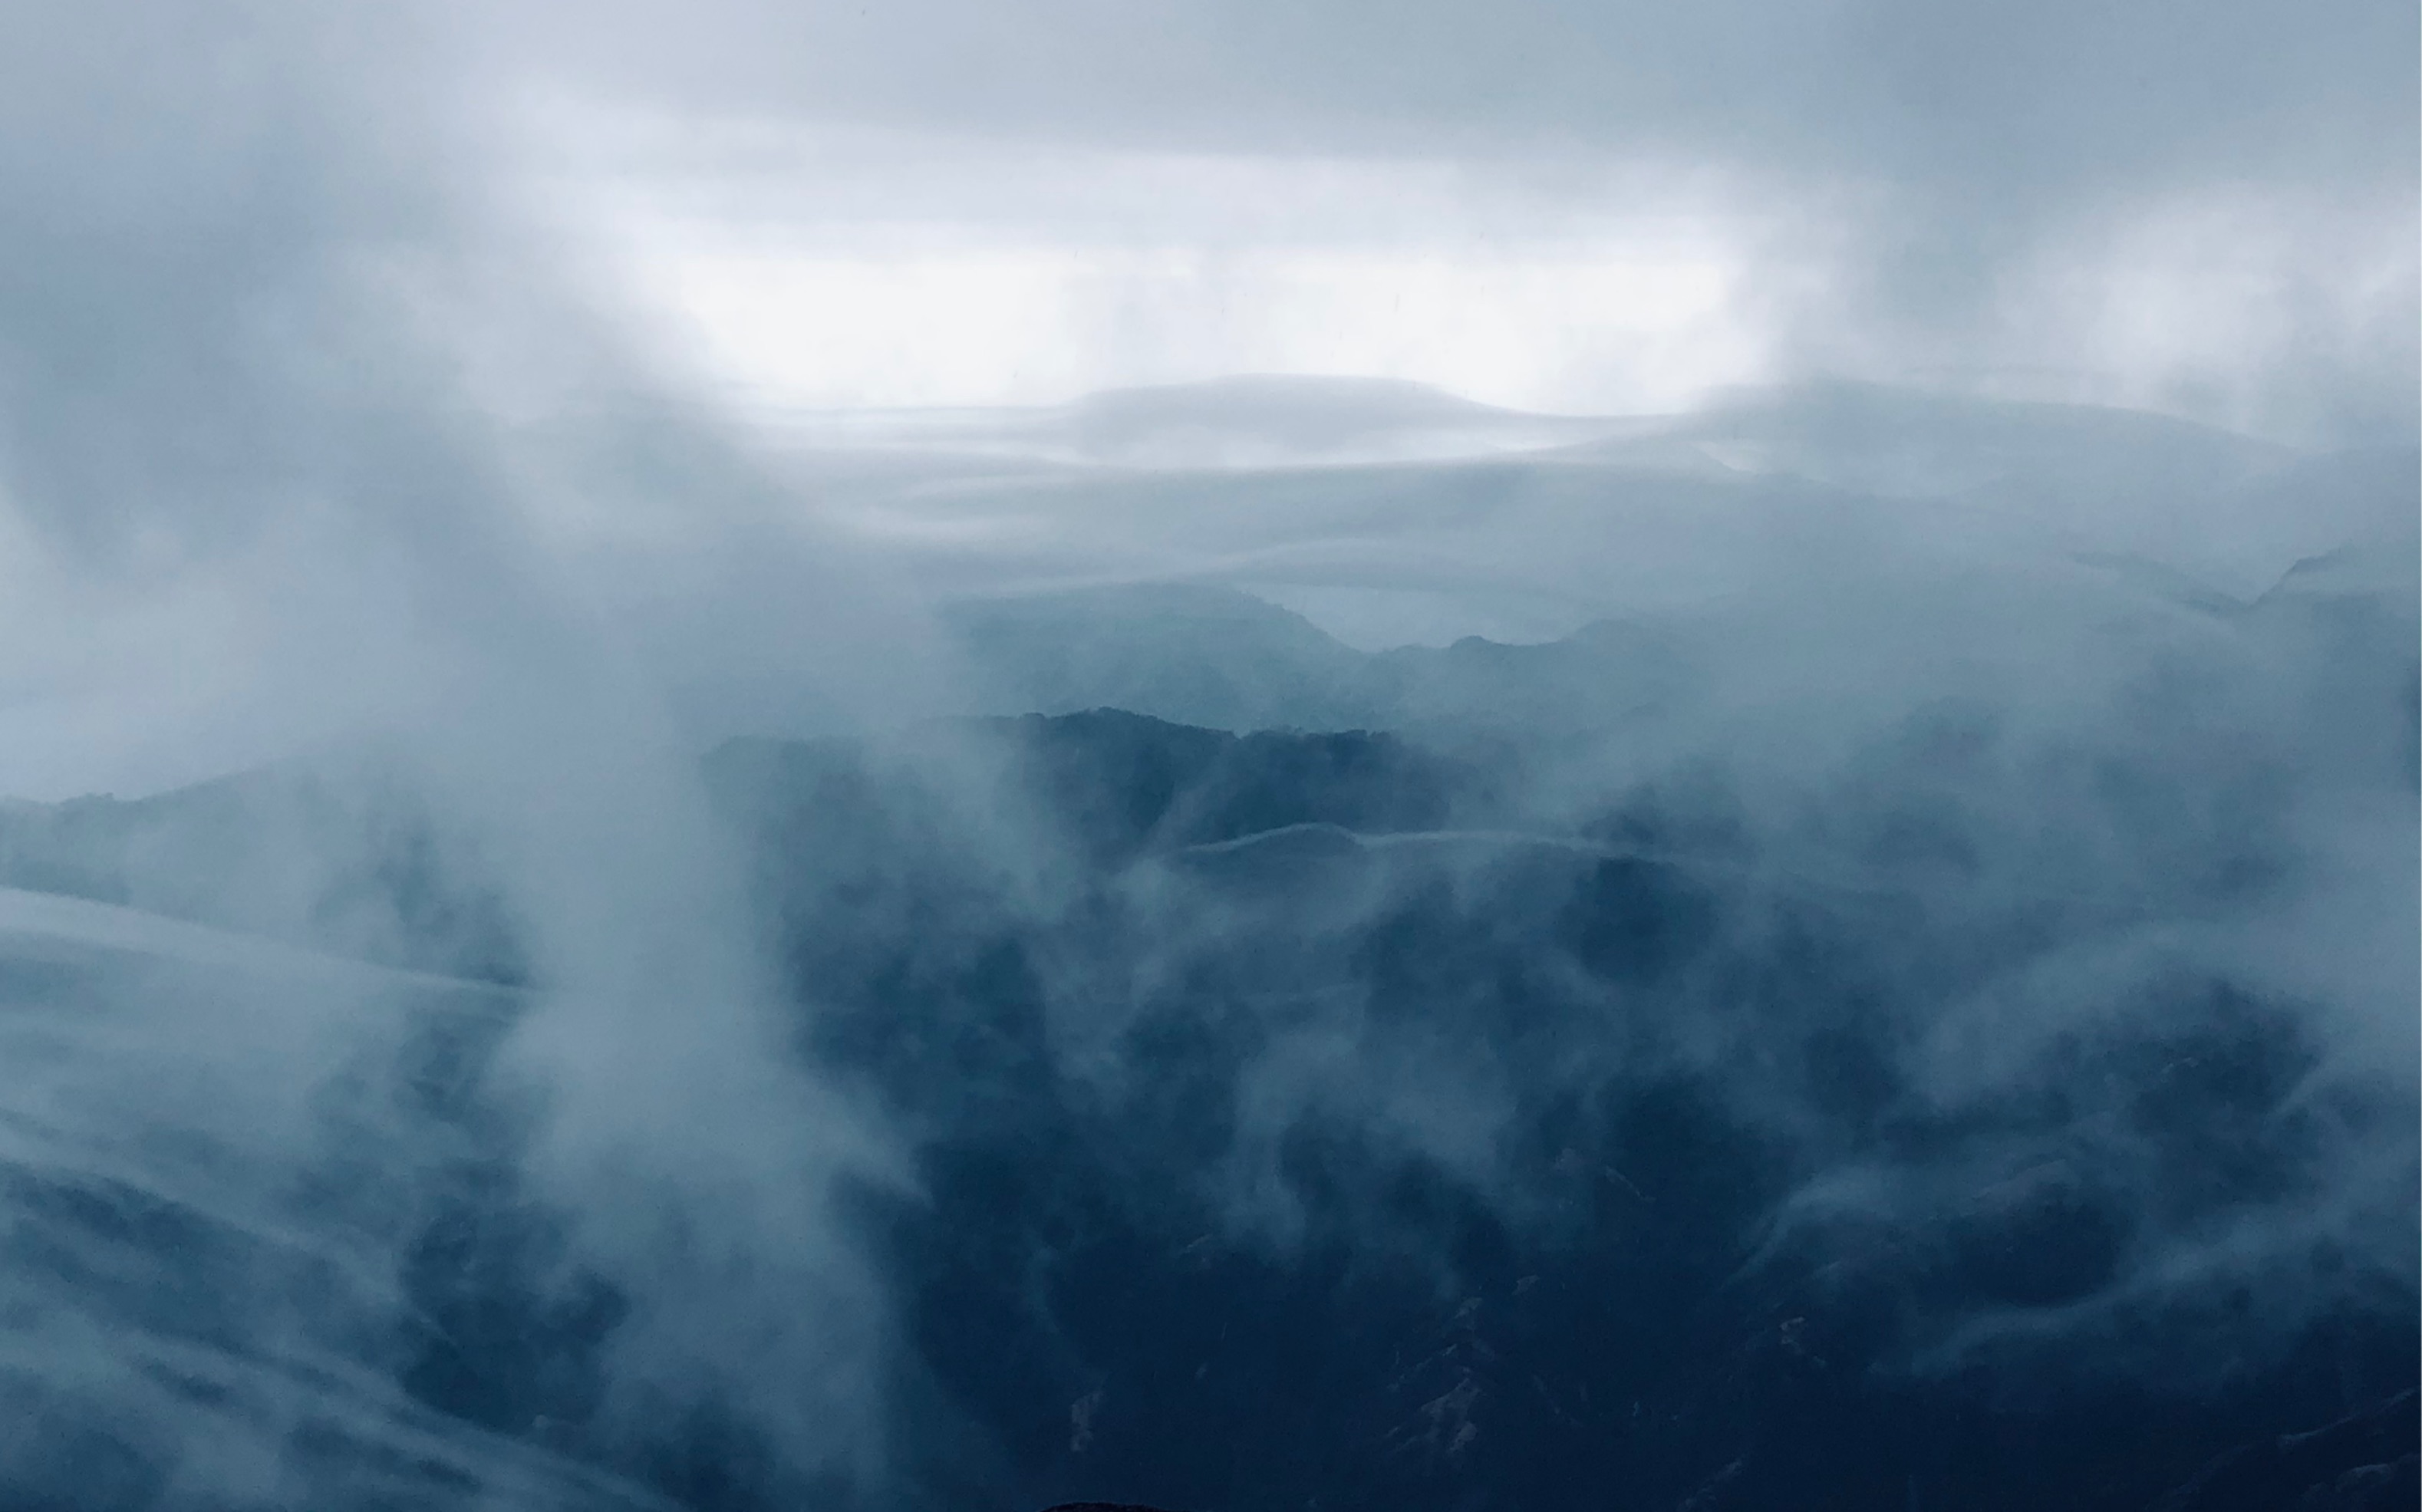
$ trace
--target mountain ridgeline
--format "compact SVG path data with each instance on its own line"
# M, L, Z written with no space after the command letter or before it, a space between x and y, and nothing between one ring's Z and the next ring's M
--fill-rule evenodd
M2216 696L2179 719L2175 682L2136 689L2138 717L2044 734L1979 700L1926 702L1792 784L1723 749L1647 766L1608 753L1656 727L1650 704L1565 729L1236 733L1115 710L939 721L876 740L734 740L706 757L702 780L740 864L800 1063L882 1117L906 1174L842 1192L840 1221L877 1283L896 1344L859 1390L883 1422L884 1470L854 1479L791 1456L781 1428L711 1394L640 1420L610 1410L617 1346L641 1282L579 1259L579 1225L516 1177L529 1126L487 1066L513 1004L545 989L478 856L387 779L280 770L136 802L17 807L0 815L0 866L8 884L265 934L273 892L294 943L494 985L479 1015L430 1008L401 1047L398 1113L450 1141L399 1234L405 1326L384 1348L407 1410L580 1475L559 1504L1019 1508L1094 1497L1197 1508L2084 1507L2172 1512L2410 1505L2414 1487L2416 1101L2409 1067L2351 1058L2343 1005L2226 943L2251 921L2326 892L2330 869L2276 776L2411 801L2412 663L2394 654L2314 687L2310 726L2271 728ZM180 1236L177 1204L54 1180L52 1229L73 1252L146 1252L183 1279L143 1326L190 1346L215 1328L207 1236ZM1438 656L1511 661L1520 677L1639 676L1614 641L1586 637L1555 648L1460 647ZM140 1504L176 1504L175 1484L136 1430L86 1421ZM2316 564L2295 621L2377 644L2343 570ZM404 1471L389 1505L442 1504L459 1470ZM64 1481L4 1470L22 1506L57 1504ZM92 946L45 969L105 982L109 950ZM321 870L274 871L301 829Z
M2370 517L2414 473L2411 454L2302 465L2177 428L2061 411L1920 417L1847 391L1813 418L1756 405L1507 463L1301 468L1235 487L1201 471L1061 479L1061 506L1187 532L1214 497L1329 534L1407 510L1475 552L1505 519L1635 543L1639 570L1669 560L1648 525L1729 561L1754 538L1784 567L1545 640L1358 650L1260 597L1201 582L962 595L939 620L969 693L957 714L845 735L721 739L669 783L614 785L610 751L550 752L563 782L689 809L593 843L594 809L520 831L395 747L331 752L150 797L0 805L0 1188L17 1362L1 1368L0 1507L628 1507L989 1512L1104 1501L1226 1512L1715 1512L1727 1508L2374 1512L2416 1500L2416 820L2422 734L2414 553L2367 537L2234 593L2117 546L1973 560L1974 520L1934 498L1877 522L1842 488L1957 481L1972 513L2085 450L2090 479L2178 473L2182 447L2266 519L2271 490ZM1846 429L1868 436L1868 469L1816 495L1741 467L1825 471L1802 450ZM622 895L676 916L617 954Z

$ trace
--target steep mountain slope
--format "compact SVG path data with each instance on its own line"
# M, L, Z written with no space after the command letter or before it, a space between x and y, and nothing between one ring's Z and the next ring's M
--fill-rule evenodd
M1003 698L1118 687L1258 718L1257 696L1386 715L1402 729L1224 731L1112 709L933 721L865 738L724 744L700 772L778 1024L761 1053L800 1073L747 1110L747 1138L864 1139L887 1152L794 1247L861 1260L887 1347L841 1382L885 1439L879 1462L817 1460L804 1426L736 1402L730 1383L641 1370L686 1234L635 1247L584 1185L546 1184L544 1063L513 1055L515 1029L559 990L481 852L406 765L304 764L149 798L8 809L0 898L0 1046L24 1071L0 1100L0 1180L14 1281L0 1392L52 1449L0 1460L0 1487L23 1505L57 1504L85 1473L127 1501L174 1505L199 1432L323 1500L692 1507L1023 1508L1084 1496L1200 1508L2074 1507L2126 1512L2373 1507L2412 1488L2416 1360L2414 818L2422 789L2414 562L2391 544L2311 558L2251 601L2193 591L2136 562L2057 563L2002 595L1956 578L1925 647L1845 638L1846 593L1766 620L1594 630L1556 643L1352 652L1270 606L1203 590L1014 604L971 641L1000 649ZM729 1146L667 1117L646 1125L711 1212ZM785 1253L745 1252L690 1301L783 1286ZM1832 672L1778 638L1815 625L1862 659ZM2030 670L2054 633L2095 659ZM673 990L642 1005L682 1026L700 1008Z
M1555 816L1531 808L1508 773L1376 737L1228 737L1108 713L960 728L933 769L832 747L736 746L716 758L716 784L759 848L759 884L820 1049L920 1128L918 1197L873 1208L911 1338L917 1457L936 1506L1109 1494L1175 1505L1840 1506L2112 1507L2271 1505L2202 1472L2241 1442L2370 1413L2389 1425L2413 1377L2412 1088L2399 1078L2312 1080L2329 1058L2327 1015L2190 941L2294 890L2257 835L2156 825L2130 793L2032 795L2047 849L2021 864L1995 817L2017 798L1990 728L1919 722L1861 775L1807 796L1796 841L1755 818L1721 779L1652 784ZM2019 995L2094 955L2105 961L2054 1030L2001 1040L1990 1065L1934 1064ZM2262 1485L2392 1484L2411 1432L2350 1429ZM2115 821L2164 858L2122 879L2093 858ZM2117 964L2165 933L2175 947Z

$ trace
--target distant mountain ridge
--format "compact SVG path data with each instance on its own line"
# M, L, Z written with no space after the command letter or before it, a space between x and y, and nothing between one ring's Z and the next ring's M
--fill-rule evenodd
M1444 648L1407 646L1371 654L1344 645L1302 617L1247 593L1204 584L1132 585L967 601L951 606L944 616L985 713L1067 713L1106 706L1226 730L1417 729L1450 722L1483 728L1544 732L1600 729L1646 713L1687 690L1691 668L1675 639L1644 626L1606 621L1559 641L1518 646L1469 637Z
M298 761L130 800L95 795L50 805L17 801L0 805L0 885L82 898L421 971L510 984L525 981L527 966L508 911L480 867L475 846L448 827L407 775L343 757L322 765Z

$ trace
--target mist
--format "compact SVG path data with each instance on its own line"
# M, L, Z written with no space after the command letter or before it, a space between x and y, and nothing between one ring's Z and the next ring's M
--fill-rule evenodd
M2386 1506L2414 1494L2422 880L2414 17L2368 3L2179 20L1742 8L1681 22L1617 8L320 8L228 1L162 14L110 4L0 22L0 1426L6 1507L1159 1507Z

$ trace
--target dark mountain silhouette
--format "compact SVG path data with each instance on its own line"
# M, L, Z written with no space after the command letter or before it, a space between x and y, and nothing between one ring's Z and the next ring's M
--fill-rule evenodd
M239 999L302 966L207 945L261 935L421 971L371 983L419 1005L323 1116L422 1130L433 1162L413 1204L389 1207L341 1160L297 1177L296 1221L363 1204L400 1233L397 1319L341 1314L401 1394L377 1413L464 1435L482 1456L395 1470L396 1504L515 1466L533 1504L1021 1509L1083 1498L1201 1509L1959 1508L2234 1512L2410 1505L2415 1452L2417 1113L2410 1067L2350 1061L2332 1011L2218 944L2297 900L2313 863L2283 769L2320 793L2410 793L2415 777L2409 590L2359 553L2312 560L2255 603L2183 604L2221 655L2297 654L2322 669L2273 701L2230 702L2211 669L2150 681L2092 726L2028 738L1985 697L1925 704L1785 783L1722 748L1623 761L1628 726L1535 712L1634 654L1619 630L1548 645L1347 654L1282 614L1215 596L1178 600L1244 660L1235 686L1277 684L1256 655L1333 674L1393 713L1502 699L1505 721L1240 733L1109 708L935 722L875 739L730 742L702 766L788 1015L789 1045L898 1134L908 1180L846 1191L841 1223L877 1278L898 1348L860 1390L880 1408L889 1470L858 1484L788 1460L776 1435L712 1394L636 1418L604 1409L634 1299L577 1258L577 1224L522 1178L528 1112L488 1077L495 1044L543 980L480 863L399 772L291 767L141 800L17 806L0 814L0 879L97 913L0 912L8 1010L114 1012L191 969ZM77 1281L87 1306L135 1308L152 1337L218 1339L258 1249L166 1191L27 1166L22 1275L80 1278L86 1254L178 1278L153 1294ZM165 1495L133 1428L62 1418L138 1497ZM387 1452L338 1435L318 1447L334 1463Z

